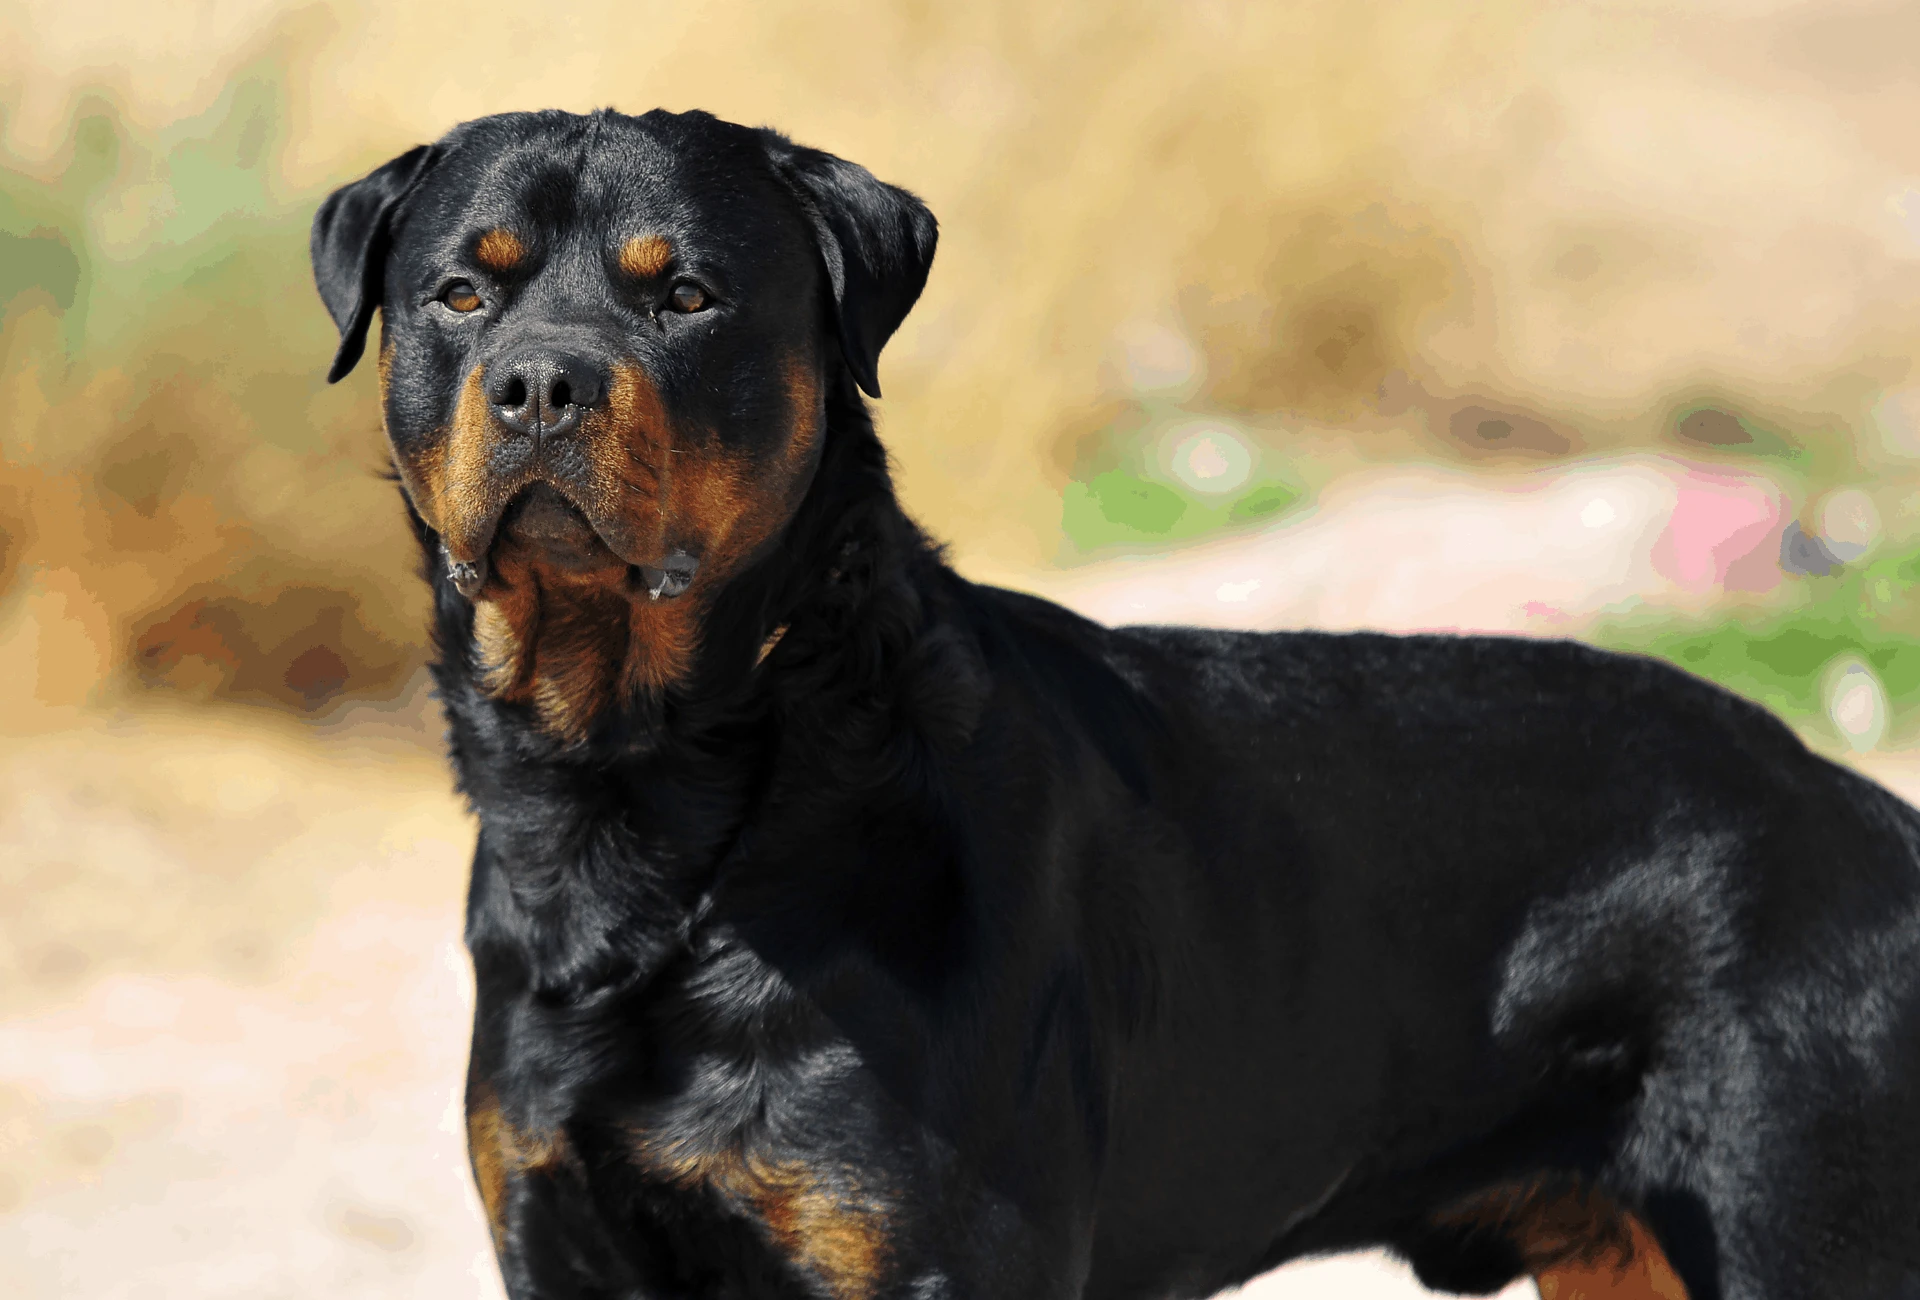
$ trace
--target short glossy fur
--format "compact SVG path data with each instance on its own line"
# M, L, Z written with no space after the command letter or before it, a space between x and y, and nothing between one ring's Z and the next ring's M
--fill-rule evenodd
M858 387L877 393L876 358L925 283L935 224L920 202L846 162L704 116L540 113L474 121L334 194L315 219L315 274L343 336L334 378L352 368L377 306L386 423L435 594L436 669L461 785L481 818L467 929L479 987L467 1103L473 1163L511 1296L1199 1297L1298 1255L1385 1243L1439 1287L1488 1291L1531 1271L1549 1296L1920 1297L1920 815L1808 751L1766 713L1667 667L1558 642L1102 628L1040 600L963 581L900 511Z

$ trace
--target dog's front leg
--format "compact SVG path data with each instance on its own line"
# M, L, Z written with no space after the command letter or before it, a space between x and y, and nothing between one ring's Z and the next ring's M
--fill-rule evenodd
M469 1088L467 1123L471 1163L507 1294L514 1300L622 1300L640 1293L628 1266L606 1235L581 1163L562 1131L546 1132L512 1122L489 1087L479 1084Z

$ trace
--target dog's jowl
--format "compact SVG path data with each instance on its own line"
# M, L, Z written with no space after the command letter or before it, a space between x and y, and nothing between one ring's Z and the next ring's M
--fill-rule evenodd
M862 395L878 396L878 357L927 281L936 223L917 198L838 158L701 114L512 114L469 123L331 195L313 226L316 279L342 335L333 378L354 368L379 309L378 372L391 451L434 592L437 670L459 782L481 819L467 925L479 993L467 1094L473 1167L510 1295L528 1297L1201 1297L1299 1255L1385 1244L1438 1288L1485 1293L1531 1273L1546 1296L1920 1297L1920 815L1805 748L1767 714L1668 667L1555 642L1101 628L1037 599L965 582L899 509Z

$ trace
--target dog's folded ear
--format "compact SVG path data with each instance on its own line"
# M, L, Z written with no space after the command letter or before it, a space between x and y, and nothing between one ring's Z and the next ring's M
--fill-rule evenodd
M881 182L864 168L827 153L793 144L773 131L761 133L776 171L795 193L811 221L834 295L842 354L856 382L870 396L879 397L877 357L922 292L929 272L937 243L937 222L926 206L909 191Z
M384 298L384 267L389 248L394 212L432 164L437 147L423 144L386 163L361 180L334 191L320 206L311 229L310 251L317 287L342 336L327 378L329 383L337 382L352 370L362 354L372 315Z

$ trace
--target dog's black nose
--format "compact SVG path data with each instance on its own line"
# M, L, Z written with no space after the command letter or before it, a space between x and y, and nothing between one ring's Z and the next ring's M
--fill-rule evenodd
M485 389L497 420L517 433L547 437L570 432L578 426L585 411L603 401L609 384L605 368L575 353L541 350L503 358L487 366Z

